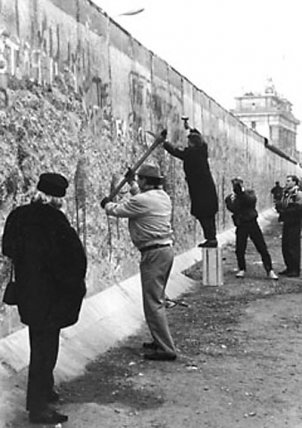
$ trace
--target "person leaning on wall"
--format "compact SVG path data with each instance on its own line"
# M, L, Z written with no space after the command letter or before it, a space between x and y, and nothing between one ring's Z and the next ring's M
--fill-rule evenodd
M271 257L269 253L261 230L257 221L258 213L256 209L256 205L257 199L254 190L250 189L245 189L243 185L243 181L241 177L236 177L231 180L233 188L233 192L226 197L225 201L227 209L233 213L232 217L236 230L236 254L238 266L237 278L242 278L245 276L246 268L245 254L246 250L248 237L250 238L261 256L264 268L269 279L277 280L278 277L273 270Z
M302 193L299 187L299 180L297 176L288 174L286 178L286 181L282 197L280 201L276 202L276 209L279 214L279 221L283 223L282 234L282 252L284 261L286 268L279 274L289 277L299 277L300 273L301 243L301 229L302 207Z
M183 149L176 147L166 140L164 143L165 150L173 156L182 160L191 202L191 213L199 222L203 231L205 241L197 245L200 247L217 247L216 227L215 216L218 210L218 199L215 184L210 169L208 158L208 147L206 141L197 129L190 129L189 133L187 137L188 141L188 146Z
M53 371L57 361L60 330L77 322L83 298L86 292L85 279L87 263L85 252L76 232L70 225L69 221L60 209L68 186L66 178L56 173L44 173L40 177L35 194L31 203L18 207L10 213L5 223L2 244L2 253L12 259L15 272L18 311L22 322L29 327L30 358L28 374L27 397L26 407L29 412L29 418L32 423L58 424L67 421L68 417L51 409L50 404L59 400L59 395L55 388Z
M133 244L137 247L141 254L140 268L144 313L153 341L142 343L145 351L144 358L148 360L176 360L176 351L167 320L165 300L165 291L174 259L173 242L173 234L171 223L172 204L169 196L162 188L163 177L158 167L151 164L144 164L138 171L138 181L129 175L130 191L133 196L128 199L124 198L121 202L117 203L110 202L109 198L104 198L101 203L107 214L117 217L124 217L129 219L129 231Z

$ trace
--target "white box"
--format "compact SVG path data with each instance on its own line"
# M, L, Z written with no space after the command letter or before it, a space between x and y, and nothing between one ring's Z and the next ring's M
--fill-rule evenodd
M202 270L203 285L208 286L219 286L223 285L223 276L222 255L222 251L220 246L216 248L202 248L202 260L203 272Z

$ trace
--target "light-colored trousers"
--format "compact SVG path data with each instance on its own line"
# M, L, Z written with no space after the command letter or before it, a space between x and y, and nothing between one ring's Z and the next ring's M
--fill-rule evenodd
M154 341L158 346L160 351L163 351L172 355L176 354L175 346L169 329L166 312L165 303L165 290L172 266L174 257L174 252L172 247L163 247L156 249L150 250L143 253L140 264L141 279L143 296L143 304L146 321Z

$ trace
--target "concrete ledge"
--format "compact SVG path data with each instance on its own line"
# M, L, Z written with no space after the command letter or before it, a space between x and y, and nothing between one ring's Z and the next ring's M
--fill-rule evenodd
M74 326L62 330L61 337L59 357L56 369L56 378L57 382L70 379L84 372L86 364L97 356L127 337L140 329L144 320L141 291L140 276L136 275L123 282L84 300L79 322ZM28 328L26 327L0 340L0 377L18 373L28 365L29 357ZM189 254L194 254L194 259L186 253L176 257L168 285L168 291L169 297L173 298L186 291L191 287L194 281L184 276L181 271L198 260L199 251L190 250Z
M144 320L141 295L140 276L136 275L123 282L84 300L79 322L75 326L62 330L59 358L56 370L56 378L57 382L70 379L83 373L87 363L128 336L139 330ZM0 379L22 371L28 364L29 359L28 328L24 328L0 340ZM201 252L199 248L194 248L176 257L166 292L170 298L175 298L190 289L195 282L180 272L201 260ZM266 227L277 214L271 209L262 213L259 217L259 222L262 228ZM230 242L234 241L234 228L221 233L218 237L219 245L223 246Z

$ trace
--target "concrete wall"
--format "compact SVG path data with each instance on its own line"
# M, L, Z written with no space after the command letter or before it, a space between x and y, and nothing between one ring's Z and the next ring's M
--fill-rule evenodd
M186 140L180 117L184 114L189 116L192 124L203 132L209 144L210 162L219 194L220 206L218 217L218 227L221 232L231 225L230 216L226 212L223 201L230 188L230 178L236 174L243 175L247 184L255 188L259 197L258 210L263 210L270 205L269 191L276 179L281 181L287 171L296 171L297 166L265 148L263 137L250 130L207 95L166 63L144 47L87 0L0 0L0 89L1 160L0 171L0 224L1 228L12 205L27 202L31 189L41 172L51 169L61 172L67 176L71 183L68 194L66 211L86 245L89 259L88 288L90 295L136 273L138 256L129 239L126 221L106 218L99 206L100 198L109 193L111 180L120 180L127 167L132 165L151 143L152 139L146 131L151 130L156 133L167 126L172 143L184 144ZM192 247L201 238L199 227L190 215L187 189L180 161L172 158L159 147L153 155L167 177L166 188L173 201L173 223L176 234L176 249L178 253ZM0 268L2 287L6 280L8 268L7 261L2 259ZM3 330L10 331L17 327L9 316L10 325ZM2 319L6 318L6 308L0 307Z

